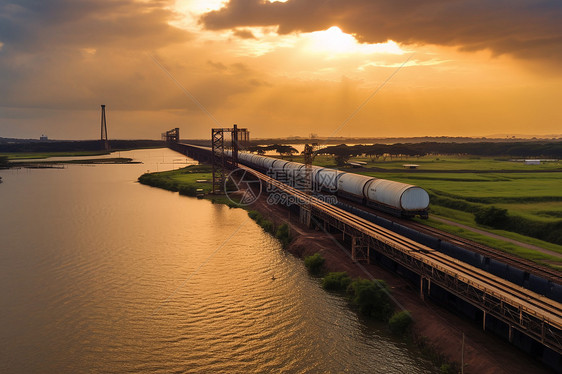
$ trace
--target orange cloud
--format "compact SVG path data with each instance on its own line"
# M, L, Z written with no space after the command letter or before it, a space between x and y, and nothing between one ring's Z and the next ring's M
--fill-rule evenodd
M286 2L267 2L260 0L231 0L225 7L205 14L200 19L207 29L216 30L250 26L277 26L279 34L324 30L332 26L339 26L344 32L355 35L361 42L378 43L393 40L402 44L428 44L459 47L463 50L473 51L487 49L496 54L511 54L520 58L535 58L553 61L559 64L562 60L562 29L559 24L562 17L562 2L551 0L538 2L533 0L503 1L473 0L448 1L432 0L428 1L358 0L294 0Z

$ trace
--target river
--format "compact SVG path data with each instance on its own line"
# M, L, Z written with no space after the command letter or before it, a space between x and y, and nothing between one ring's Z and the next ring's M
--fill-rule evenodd
M64 169L0 170L4 182L0 186L0 372L7 373L252 373L276 372L295 373L431 373L433 367L420 357L418 351L391 337L383 327L363 320L350 310L344 298L323 291L318 280L307 275L302 261L285 252L277 242L252 221L244 210L233 209L139 184L135 181L143 172L177 168L187 160L169 149L122 151L120 157L130 157L144 164L83 166L71 164Z

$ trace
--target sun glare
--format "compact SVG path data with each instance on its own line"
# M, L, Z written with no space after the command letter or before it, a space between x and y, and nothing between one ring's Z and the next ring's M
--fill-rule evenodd
M333 26L328 29L323 31L313 32L308 35L308 49L310 52L334 54L368 54L375 53L402 54L406 53L395 42L390 40L385 43L369 44L358 43L354 36L343 32L338 26Z
M210 11L217 10L225 6L229 2L226 0L176 0L174 7L175 10L182 13L188 14L190 13L199 15Z

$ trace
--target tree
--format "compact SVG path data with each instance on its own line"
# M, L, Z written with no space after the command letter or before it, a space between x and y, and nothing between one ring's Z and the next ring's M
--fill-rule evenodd
M351 296L352 302L359 307L360 311L365 315L369 316L382 321L387 321L390 317L392 313L392 305L390 300L388 287L384 281L380 280L373 281L365 279L357 279L350 284L347 291Z
M338 167L342 167L343 166L347 163L351 156L348 154L336 154L334 157L336 164Z
M282 156L289 156L289 157L298 152L294 147L287 145L275 145L275 149L277 153L278 153Z

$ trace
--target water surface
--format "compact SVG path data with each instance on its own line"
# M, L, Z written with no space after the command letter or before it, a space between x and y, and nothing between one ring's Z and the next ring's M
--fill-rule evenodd
M134 165L69 165L66 169L12 170L0 171L4 181L0 188L0 372L83 373L197 372L378 373L428 373L432 369L415 351L389 336L384 329L362 321L348 307L345 300L322 290L317 280L308 276L301 261L283 251L278 242L262 231L243 211L141 185L135 181L142 172L175 168L186 158L168 149L121 152L121 157L131 157L145 163Z

